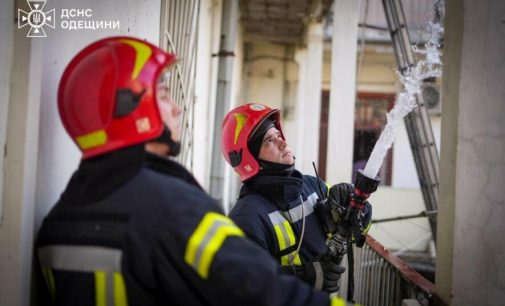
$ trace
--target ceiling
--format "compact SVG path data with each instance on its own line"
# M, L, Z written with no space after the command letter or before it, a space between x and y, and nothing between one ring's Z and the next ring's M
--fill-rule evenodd
M302 44L304 38L307 24L312 20L320 20L330 9L332 0L240 0L240 7L241 19L247 39L255 39L277 43L288 44Z
M277 43L298 45L303 44L307 25L311 20L321 20L328 16L324 33L327 39L331 38L332 22L332 6L333 0L240 0L240 13L246 39L266 41ZM359 33L367 40L388 41L390 40L381 0L362 0L361 7L360 25L367 29ZM412 41L422 41L419 30L425 26L428 21L434 21L434 4L437 0L402 0L403 7Z

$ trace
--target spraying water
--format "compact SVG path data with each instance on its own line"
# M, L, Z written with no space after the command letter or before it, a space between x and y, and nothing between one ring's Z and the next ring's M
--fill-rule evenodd
M439 43L444 30L440 22L434 23L429 22L426 28L429 38L423 50L414 45L413 49L414 53L420 54L424 55L424 59L417 62L415 66L405 70L403 73L398 72L400 80L403 84L403 88L398 96L394 107L387 115L387 123L378 140L374 148L363 172L364 175L370 178L375 178L382 164L387 151L391 146L395 138L399 122L417 106L416 101L416 95L420 93L422 81L426 78L440 76L442 72L442 63L440 58ZM444 17L444 1L437 1L436 8L439 16Z

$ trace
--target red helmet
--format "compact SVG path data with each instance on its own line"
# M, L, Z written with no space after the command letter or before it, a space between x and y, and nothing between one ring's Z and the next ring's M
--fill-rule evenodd
M131 37L112 37L97 41L86 47L73 58L65 69L60 82L58 92L58 106L61 119L64 126L68 133L83 153L83 159L92 157L158 137L163 131L164 125L159 112L156 99L156 86L158 78L164 69L175 62L176 57L147 42Z
M248 142L250 138L265 119L270 117L275 122L275 126L280 132L283 139L285 139L280 125L280 111L277 109L273 109L261 104L250 103L237 107L229 112L224 118L222 126L222 151L226 160L235 170L240 177L241 181L243 182L256 175L260 169L259 163L251 153L248 147Z

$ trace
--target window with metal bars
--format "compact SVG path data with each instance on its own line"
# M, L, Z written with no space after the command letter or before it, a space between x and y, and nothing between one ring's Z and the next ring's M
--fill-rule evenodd
M200 4L200 0L168 0L166 1L161 1L161 16L160 47L169 52L175 54L178 60L173 69L173 72L168 84L171 92L172 97L182 110L181 127L182 127L181 142L181 153L175 159L192 171L193 159L193 140L195 89L195 75L197 47L198 24Z

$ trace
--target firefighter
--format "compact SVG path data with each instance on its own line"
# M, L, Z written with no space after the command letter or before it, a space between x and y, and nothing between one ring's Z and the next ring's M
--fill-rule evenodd
M192 175L180 165L165 158L166 154L176 155L180 135L180 110L170 98L169 82L158 82L167 76L166 70L176 61L174 56L144 41L129 37L113 37L100 40L86 47L71 60L63 73L58 90L58 109L65 129L82 152L82 161L58 201L45 218L38 234L36 248L38 261L46 284L47 300L38 304L43 305L285 305L341 305L342 301L316 291L295 278L280 275L268 253L248 241L244 234L197 185ZM153 149L153 144L166 144L158 147Z
M261 104L246 104L237 107L229 112L223 120L222 133L222 150L226 160L234 169L243 183L237 203L229 214L230 218L253 240L275 257L283 273L294 274L318 289L334 292L339 289L339 279L344 270L339 261L327 256L326 238L329 233L325 232L320 220L314 211L315 206L319 199L330 192L330 200L340 205L345 205L353 189L351 184L338 184L328 189L325 183L313 176L303 175L295 169L295 158L284 137L280 123L280 111ZM364 210L366 227L359 238L363 242L371 220L371 207L368 202Z

